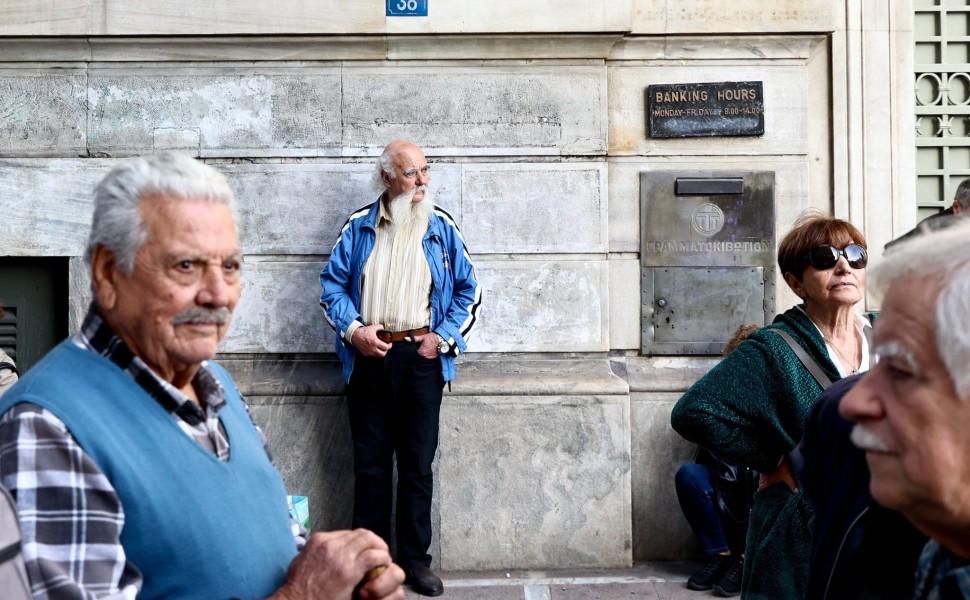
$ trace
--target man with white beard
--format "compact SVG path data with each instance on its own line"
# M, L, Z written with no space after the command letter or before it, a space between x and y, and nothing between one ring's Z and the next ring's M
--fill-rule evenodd
M444 592L441 580L430 568L431 506L433 491L432 464L437 447L439 414L444 383L455 379L455 357L464 351L481 303L481 292L464 240L452 216L432 203L428 186L430 168L420 147L401 139L388 145L379 159L373 183L381 194L377 201L354 212L343 226L320 278L323 290L320 301L328 323L336 332L336 351L342 362L354 448L355 492L353 526L372 530L390 543L392 504L392 457L396 454L398 476L396 518L397 563L405 569L407 583L418 593L434 597Z
M840 415L854 423L852 442L864 450L871 475L869 489L874 499L885 507L900 511L915 527L930 537L918 562L914 599L970 598L970 367L970 255L966 250L970 227L970 221L905 242L892 250L871 273L877 291L885 291L885 299L873 332L877 364L846 394L839 406Z

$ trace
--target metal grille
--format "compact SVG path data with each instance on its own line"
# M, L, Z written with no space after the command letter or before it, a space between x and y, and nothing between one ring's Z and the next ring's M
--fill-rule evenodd
M916 135L917 204L921 219L948 207L960 182L970 176L970 71L970 0L914 0Z
M5 352L16 362L17 358L16 348L17 342L17 321L16 314L17 312L15 307L5 307L4 314L0 319L0 347Z

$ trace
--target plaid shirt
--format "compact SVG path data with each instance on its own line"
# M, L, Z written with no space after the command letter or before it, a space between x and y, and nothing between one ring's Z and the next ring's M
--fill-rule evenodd
M0 417L0 481L17 500L24 542L23 552L35 599L90 598L134 599L141 587L142 577L136 566L128 562L120 540L125 514L114 488L95 463L85 453L62 422L50 412L33 404L21 403ZM230 447L218 414L226 402L224 390L204 362L192 382L204 409L190 400L170 384L157 377L117 336L92 306L80 331L71 339L76 345L104 356L116 364L172 415L182 430L221 460L228 460ZM295 544L302 548L306 531L291 519ZM262 432L256 427L268 454L269 450Z
M945 600L970 599L970 561L955 555L944 548L936 541L930 540L924 548L919 560L916 572L916 588L913 598L917 600Z

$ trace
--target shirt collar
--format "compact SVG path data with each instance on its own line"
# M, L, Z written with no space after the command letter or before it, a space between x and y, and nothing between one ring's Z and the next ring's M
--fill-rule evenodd
M393 221L391 215L385 204L385 201L387 194L383 193L378 200L379 206L378 220L377 221L379 226L382 222L392 223Z
M169 383L160 378L128 347L101 316L96 303L92 303L80 329L73 339L76 345L105 357L115 364L127 374L168 412L173 413L191 425L198 425L206 420L205 412L196 404ZM208 367L208 362L204 361L191 382L202 404L217 413L226 403L225 393L221 385Z

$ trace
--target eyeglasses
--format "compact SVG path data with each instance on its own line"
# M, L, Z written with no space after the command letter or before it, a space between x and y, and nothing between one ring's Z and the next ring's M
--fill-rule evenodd
M403 176L409 179L415 178L419 171L423 176L427 177L429 173L430 169L430 165L426 165L426 166L420 169L412 168L406 170L402 172Z
M853 243L847 245L841 250L829 244L819 245L809 250L801 259L802 265L810 265L819 270L825 270L832 269L838 263L840 256L845 256L849 266L855 269L861 269L867 267L868 257L866 249L858 244Z

